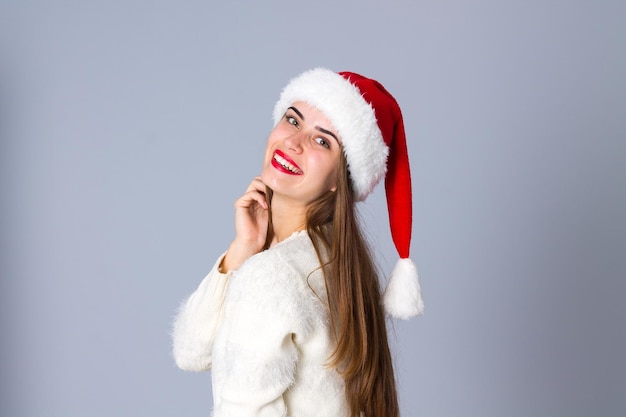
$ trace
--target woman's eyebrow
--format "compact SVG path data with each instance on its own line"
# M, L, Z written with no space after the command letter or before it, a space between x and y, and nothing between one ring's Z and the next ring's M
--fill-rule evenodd
M291 106L287 109L290 109L294 111L302 120L306 120L305 119L303 115L299 110L292 106Z
M316 129L323 133L327 134L327 135L331 136L337 141L338 145L341 145L338 138L334 133L323 128L318 126L316 126Z

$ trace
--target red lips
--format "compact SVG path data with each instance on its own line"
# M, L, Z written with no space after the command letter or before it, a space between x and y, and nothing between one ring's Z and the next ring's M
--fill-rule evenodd
M277 149L274 154L271 161L272 166L278 170L284 173L291 175L302 175L303 172L299 166L290 158L286 154L281 151Z

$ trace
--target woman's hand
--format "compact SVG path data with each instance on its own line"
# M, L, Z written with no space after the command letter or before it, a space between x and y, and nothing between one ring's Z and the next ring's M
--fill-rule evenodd
M268 204L266 200L266 187L260 177L256 177L251 183L244 194L235 202L235 228L236 234L235 238L231 243L225 257L222 262L220 269L224 272L238 268L246 259L262 250L266 240L268 228L269 216L269 211Z

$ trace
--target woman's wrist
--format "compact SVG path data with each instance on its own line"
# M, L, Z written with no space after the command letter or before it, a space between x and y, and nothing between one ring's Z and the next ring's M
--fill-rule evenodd
M230 245L219 267L220 272L225 273L229 272L229 271L238 269L241 264L251 256L257 253L251 246L252 245L243 244L236 241L233 241Z

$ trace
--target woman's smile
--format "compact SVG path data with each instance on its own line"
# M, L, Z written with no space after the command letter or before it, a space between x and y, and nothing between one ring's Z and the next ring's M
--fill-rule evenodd
M290 158L280 150L275 150L274 154L271 162L274 167L280 171L292 175L301 175L304 173L297 164Z

